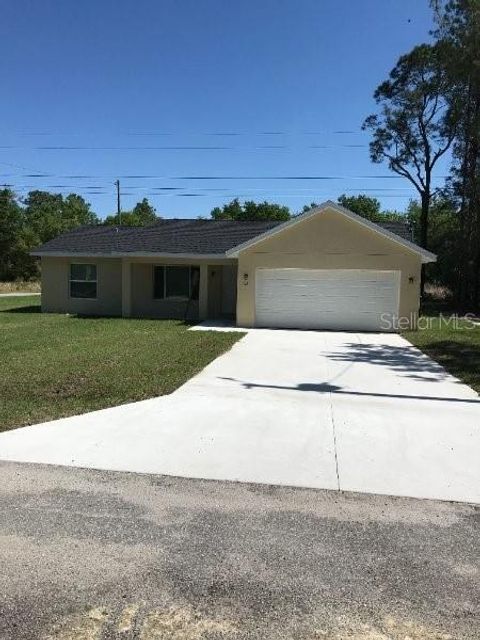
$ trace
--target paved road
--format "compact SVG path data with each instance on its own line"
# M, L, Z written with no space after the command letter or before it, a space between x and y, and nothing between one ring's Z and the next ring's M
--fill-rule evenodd
M1 463L0 468L0 638L18 640L222 640L267 639L298 640L434 640L478 638L480 618L480 509L473 506L332 492L216 482L44 466Z
M460 382L398 335L272 330L252 330L223 355L171 395L73 417L0 434L0 460L68 465L109 470L129 471L207 479L228 480L318 488L480 503L480 400L477 393Z

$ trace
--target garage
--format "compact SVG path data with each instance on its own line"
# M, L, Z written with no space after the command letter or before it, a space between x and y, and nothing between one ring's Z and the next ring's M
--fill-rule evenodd
M400 272L365 269L343 269L257 268L255 279L255 292L256 326L265 327L373 331L384 331L393 330L385 320L398 317L400 284Z
M436 261L435 255L412 242L412 231L406 221L374 223L332 202L328 201L277 226L227 252L228 258L238 258L237 299L237 325L243 327L271 327L350 331L390 331L401 326L402 330L415 328L419 310L422 265ZM394 328L391 324L397 318Z

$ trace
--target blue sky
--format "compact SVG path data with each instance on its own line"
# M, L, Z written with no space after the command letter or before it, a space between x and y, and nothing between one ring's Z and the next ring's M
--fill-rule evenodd
M387 167L369 162L368 135L360 131L361 122L374 108L372 93L400 55L427 38L432 16L426 0L174 0L41 0L3 0L0 30L0 66L2 94L0 105L0 184L9 183L22 195L32 188L83 194L102 217L115 210L114 179L121 178L122 208L127 209L143 197L148 197L160 214L169 217L197 217L235 197L284 203L296 211L312 200L336 199L339 194L364 192L379 198L385 208L403 209L415 192L404 179L391 177ZM438 181L446 172L445 165L437 171Z

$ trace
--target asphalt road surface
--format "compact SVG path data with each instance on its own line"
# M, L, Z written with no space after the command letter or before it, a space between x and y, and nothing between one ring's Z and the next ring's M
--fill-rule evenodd
M227 483L0 462L0 638L46 640L178 640L278 638L288 640L442 640L480 637L480 509L473 506L332 492Z

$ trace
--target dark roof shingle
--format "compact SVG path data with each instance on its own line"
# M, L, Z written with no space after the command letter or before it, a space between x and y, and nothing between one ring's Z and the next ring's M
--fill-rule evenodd
M163 219L150 226L140 227L92 226L78 228L62 234L34 249L33 254L59 254L98 255L121 254L175 254L222 255L227 251L268 231L281 223L277 221L245 221L223 220L181 219ZM405 239L412 241L410 227L404 222L386 222L378 225Z
M228 250L253 238L271 229L280 223L276 221L253 221L174 219L165 219L144 227L127 227L99 226L81 227L60 235L35 249L34 253L57 253L62 252L84 254L134 253L183 254L223 254Z
M388 222L382 222L376 224L384 229L395 234L408 241L413 242L413 236L411 226L407 222L399 221L390 221Z

